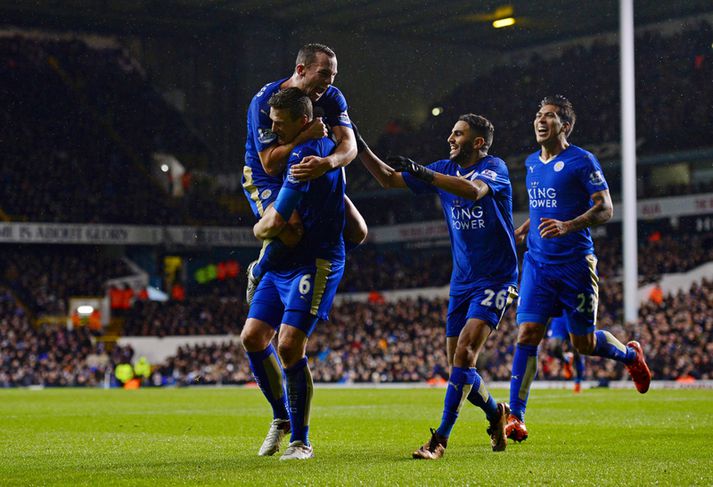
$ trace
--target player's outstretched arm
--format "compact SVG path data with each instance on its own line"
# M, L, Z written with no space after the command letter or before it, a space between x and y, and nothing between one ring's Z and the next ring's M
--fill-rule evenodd
M590 197L594 204L589 210L575 218L567 221L562 221L542 217L538 229L542 238L555 238L587 228L605 223L611 219L613 215L613 206L609 190L604 190L592 194Z
M327 136L328 132L326 126L321 118L315 118L301 131L293 141L283 144L276 143L258 153L262 166L267 174L274 177L281 175L292 151L295 147L311 139L318 139Z
M407 172L417 179L437 187L445 191L469 200L479 200L489 193L490 187L482 181L478 180L471 180L464 178L446 175L432 170L425 166L419 164L408 158L401 156L388 158L392 167L401 172Z
M394 168L382 160L372 152L359 133L357 128L356 134L359 159L366 168L383 188L407 188L406 184L399 170Z
M466 199L477 201L485 196L490 192L490 188L487 184L480 180L472 180L438 173L434 173L433 185L443 190Z

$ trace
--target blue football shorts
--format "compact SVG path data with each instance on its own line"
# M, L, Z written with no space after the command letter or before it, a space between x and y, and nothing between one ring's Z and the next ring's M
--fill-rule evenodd
M247 317L264 321L277 330L282 323L298 328L310 336L319 320L327 320L341 279L344 272L344 262L333 262L317 258L315 265L299 267L288 271L268 271L261 280L256 291Z
M517 289L513 283L489 283L481 285L476 285L468 292L449 296L449 304L446 323L446 337L458 337L469 319L476 318L485 321L491 328L496 329L509 306L517 297Z
M588 335L594 331L595 327L598 303L598 276L596 268L597 260L593 253L570 262L553 264L537 262L526 253L523 262L520 297L517 314L517 323L533 322L547 325L550 318L564 315L568 332L578 336Z
M560 315L562 316L555 317L551 319L547 331L546 336L548 339L552 339L565 340L569 339L569 335L567 319L566 315Z
M261 176L253 175L253 170L246 164L243 169L242 186L247 199L256 218L260 219L269 205L273 203L276 199L282 186L282 182L280 178L274 178L267 176Z

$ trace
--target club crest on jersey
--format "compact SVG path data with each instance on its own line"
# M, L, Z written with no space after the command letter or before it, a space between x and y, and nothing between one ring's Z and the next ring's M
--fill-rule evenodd
M590 172L589 179L591 184L594 185L600 185L604 184L604 177L601 171L598 170L591 173Z
M266 200L267 199L272 195L272 191L270 189L266 189L261 193L260 197L262 200Z
M277 137L274 132L270 129L258 128L258 139L261 144L268 144L273 142Z
M558 161L554 166L554 170L555 172L559 172L563 169L565 165L563 161Z

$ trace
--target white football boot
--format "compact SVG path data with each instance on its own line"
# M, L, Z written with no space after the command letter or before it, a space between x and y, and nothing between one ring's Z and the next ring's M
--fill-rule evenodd
M313 449L311 445L306 445L301 441L295 441L290 443L284 454L280 458L280 460L306 460L314 457Z
M281 419L274 419L271 424L270 428L260 449L258 455L261 456L271 456L280 450L281 443L286 434L290 432L290 424L289 420Z
M246 270L247 279L246 292L246 301L248 305L251 305L255 292L259 283L259 279L254 277L252 271L254 267L258 262L257 259L249 264Z

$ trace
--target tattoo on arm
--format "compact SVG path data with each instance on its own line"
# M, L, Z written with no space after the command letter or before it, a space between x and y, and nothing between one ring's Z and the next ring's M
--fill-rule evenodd
M595 226L605 223L610 220L613 214L613 207L609 191L605 190L593 194L591 198L594 204L589 210L569 222L570 231L576 231Z

